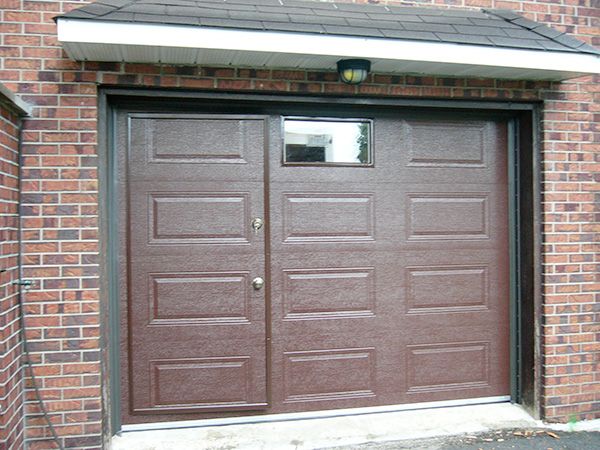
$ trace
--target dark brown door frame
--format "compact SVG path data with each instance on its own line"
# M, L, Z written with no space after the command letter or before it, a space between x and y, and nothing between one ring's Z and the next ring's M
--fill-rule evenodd
M363 97L314 97L310 96L246 94L221 92L197 92L172 90L124 89L109 87L99 90L99 174L101 265L100 297L101 302L103 406L106 440L120 431L119 323L118 266L116 257L118 250L116 207L118 196L115 161L115 115L118 108L157 104L156 99L161 99L161 106L170 103L182 109L197 107L257 114L284 109L308 114L325 109L364 106L365 109L384 111L400 108L404 110L449 111L466 114L470 111L492 111L509 119L509 161L513 162L509 175L510 192L511 240L511 394L513 402L520 403L535 417L540 417L541 369L540 325L541 303L541 166L539 147L539 121L541 104L529 103L412 99L387 99Z

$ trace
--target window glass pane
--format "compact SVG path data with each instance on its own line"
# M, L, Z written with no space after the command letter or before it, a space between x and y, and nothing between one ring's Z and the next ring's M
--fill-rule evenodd
M371 152L371 122L367 120L348 120L284 119L284 163L291 164L335 164L370 165L372 161Z

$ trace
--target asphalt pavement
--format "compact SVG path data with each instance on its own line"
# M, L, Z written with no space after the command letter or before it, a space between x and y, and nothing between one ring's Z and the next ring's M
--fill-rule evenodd
M600 432L589 432L581 431L575 432L553 431L545 429L513 429L477 434L452 436L427 439L407 440L379 443L368 443L359 445L336 447L335 450L478 450L588 450L600 450Z

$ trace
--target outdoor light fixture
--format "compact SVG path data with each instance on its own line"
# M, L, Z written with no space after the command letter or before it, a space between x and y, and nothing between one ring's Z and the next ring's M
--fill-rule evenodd
M359 84L365 80L371 68L371 63L369 60L361 59L347 59L345 60L341 60L337 62L337 69L341 79L345 83L354 85Z

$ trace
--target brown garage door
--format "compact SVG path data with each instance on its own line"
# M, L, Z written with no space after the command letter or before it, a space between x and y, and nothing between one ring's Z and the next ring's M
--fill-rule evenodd
M385 114L358 120L312 119L278 116L121 113L117 145L121 150L121 212L125 237L121 250L122 284L122 404L124 423L290 412L500 396L509 394L507 129L504 121L488 118ZM363 155L350 162L330 148L333 134L327 130L350 123L362 130L356 141ZM252 227L256 217L265 222L258 230ZM266 280L263 288L252 284L257 277ZM308 121L308 132L296 126Z

